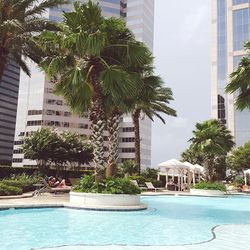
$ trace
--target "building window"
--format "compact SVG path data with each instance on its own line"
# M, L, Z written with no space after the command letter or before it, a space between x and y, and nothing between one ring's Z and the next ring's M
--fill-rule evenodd
M88 124L80 123L78 126L78 128L87 129L88 129Z
M63 127L69 127L69 122L64 122L63 125Z
M250 3L250 0L233 0L233 5L236 5L246 3Z
M121 151L123 153L134 153L135 152L135 148L122 148Z
M42 114L42 110L29 110L28 113L28 115L41 115Z
M21 158L13 158L12 162L15 163L22 163L23 161L23 159Z
M42 121L40 120L34 120L32 121L27 121L27 126L38 126L42 125Z
M244 44L249 38L249 8L243 8L245 9L234 10L233 13L233 48L235 51L244 49Z
M123 129L122 127L122 132L134 132L134 127L124 127Z
M121 138L121 142L125 142L123 143L130 142L135 142L135 138L134 137L130 137L128 138Z
M224 98L220 95L218 95L218 119L221 123L225 125L226 124L225 113L225 98Z
M16 154L22 154L23 152L23 150L21 149L17 149L13 150L13 153Z
M25 141L14 141L14 145L22 145L24 142Z
M64 114L65 117L71 117L71 112L69 112L65 111Z

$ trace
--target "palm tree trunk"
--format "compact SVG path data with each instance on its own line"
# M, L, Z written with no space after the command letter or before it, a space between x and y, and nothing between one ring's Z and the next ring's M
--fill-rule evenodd
M116 108L114 108L111 113L110 117L107 120L107 127L109 134L108 154L108 163L106 171L106 176L109 177L113 176L116 174L117 166L118 152L119 140L118 135L119 131L120 113L118 109Z
M135 111L132 116L134 125L135 141L135 162L138 170L138 174L140 175L141 169L141 165L140 148L140 132L139 121L140 115L140 111L139 109Z
M207 179L210 181L212 181L214 176L214 158L209 157L209 159L207 161L208 168Z
M100 84L97 81L97 75L92 76L92 81L94 88L94 93L92 107L90 113L91 128L92 132L91 139L93 147L93 155L94 155L93 159L95 166L95 178L96 182L99 182L104 176L105 165L104 158L104 137L105 121L103 105L103 98Z
M0 82L4 73L4 71L6 67L7 63L8 54L9 53L5 52L5 50L0 47Z

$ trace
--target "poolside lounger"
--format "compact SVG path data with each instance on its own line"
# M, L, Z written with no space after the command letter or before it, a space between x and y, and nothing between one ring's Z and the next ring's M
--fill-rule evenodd
M147 188L147 190L154 190L156 192L157 191L161 191L165 189L163 188L155 188L153 184L150 182L145 182L145 184Z
M64 187L50 187L49 183L44 179L42 181L43 186L40 189L35 191L34 195L39 195L46 192L53 193L66 193L71 191L71 187L68 186Z
M143 191L148 190L146 189L148 188L144 187L139 186L138 182L135 180L130 180L132 183Z

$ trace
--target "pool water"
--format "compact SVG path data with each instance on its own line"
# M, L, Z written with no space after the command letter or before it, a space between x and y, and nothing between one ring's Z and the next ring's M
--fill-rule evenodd
M250 224L250 198L239 197L221 198L189 197L175 196L160 196L156 197L143 197L142 201L148 204L149 210L134 212L105 212L78 210L63 208L23 209L13 209L0 211L0 224L1 230L0 245L0 249L5 250L15 249L24 250L67 245L71 246L76 245L107 245L111 244L124 245L178 245L203 242L212 239L211 228L217 225L228 224Z

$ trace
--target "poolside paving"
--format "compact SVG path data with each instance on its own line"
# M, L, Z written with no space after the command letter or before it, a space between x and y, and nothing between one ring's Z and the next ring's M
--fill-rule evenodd
M211 232L211 239L207 242L197 244L180 246L128 246L124 245L120 246L113 245L103 246L57 246L50 248L41 248L44 250L107 250L246 250L250 249L250 225L243 225L222 225L215 228L213 235L213 237ZM40 207L53 206L57 207L61 207L65 205L69 205L69 194L44 194L40 196L18 199L0 199L0 208L17 207ZM156 193L148 193L148 195L162 195L162 193ZM173 195L179 195L179 193L167 193Z

